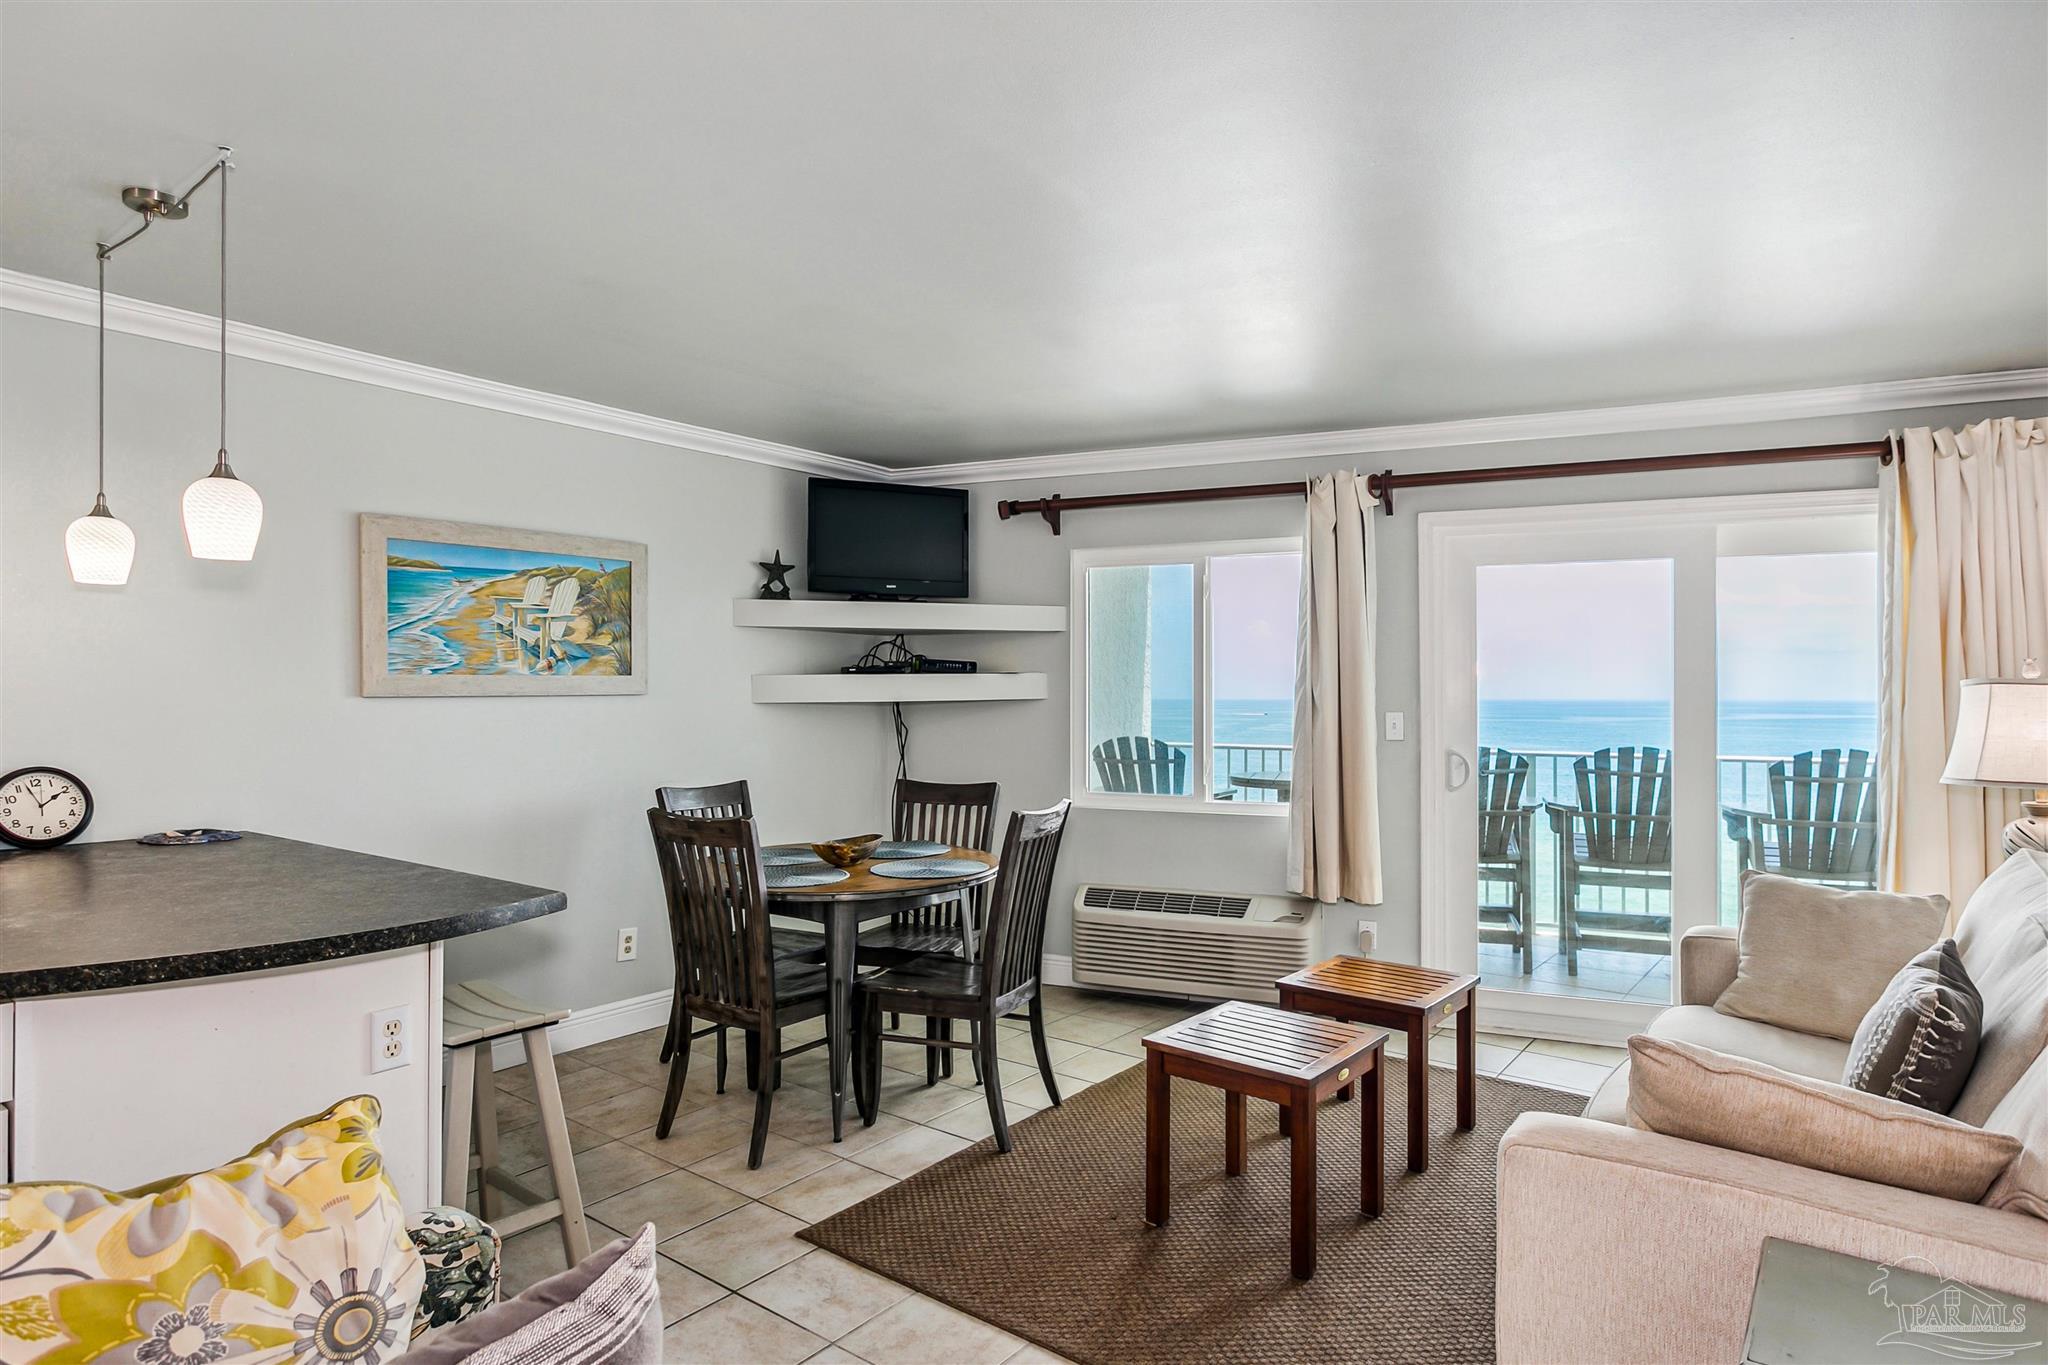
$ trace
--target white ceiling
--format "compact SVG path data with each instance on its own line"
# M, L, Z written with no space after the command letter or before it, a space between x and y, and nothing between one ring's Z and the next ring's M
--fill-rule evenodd
M0 8L0 267L89 285L94 239L129 227L116 195L127 182L183 188L221 140L235 145L233 317L263 327L601 404L896 466L1209 437L1335 429L2037 366L2048 362L2048 12L2042 4L1742 5L477 5L9 3ZM114 292L211 312L214 200L203 195L190 222L154 229L110 267Z

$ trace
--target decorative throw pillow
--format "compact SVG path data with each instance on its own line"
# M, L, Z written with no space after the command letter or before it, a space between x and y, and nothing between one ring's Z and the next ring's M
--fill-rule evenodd
M1689 1044L1640 1035L1630 1038L1628 1117L1631 1126L1814 1169L1957 1200L1977 1202L2023 1150L2021 1140L2008 1134L1988 1132L1916 1107Z
M347 1098L324 1113L289 1126L239 1160L212 1170L119 1193L81 1183L0 1185L0 1360L15 1363L131 1360L137 1365L204 1365L215 1360L380 1365L403 1352L424 1272L374 1140L382 1111L373 1096Z
M1842 1084L1939 1113L1947 1113L1961 1093L1978 1050L1982 1001L1966 970L1953 939L1947 939L1916 956L1900 970L1865 1017L1854 1036Z
M1737 976L1715 1003L1716 1011L1810 1034L1849 1040L1900 966L1940 936L1949 905L1945 897L1840 890L1750 870L1742 874Z
M411 1337L476 1316L497 1302L500 1287L502 1239L494 1229L469 1211L446 1206L432 1206L413 1215L406 1229L425 1266L425 1281L411 1330Z
M424 1337L406 1356L407 1365L557 1365L659 1365L663 1322L656 1273L654 1226L646 1223L634 1238L619 1238L578 1264L532 1286L522 1294L469 1319Z

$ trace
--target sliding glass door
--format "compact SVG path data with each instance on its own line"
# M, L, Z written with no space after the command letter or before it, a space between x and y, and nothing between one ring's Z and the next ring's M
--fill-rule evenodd
M1671 999L1675 941L1691 926L1734 922L1740 870L1752 866L1838 885L1867 884L1875 858L1876 557L1874 499L1858 493L1428 514L1422 519L1423 711L1424 961L1478 972L1492 1006L1580 1037L1623 1036Z

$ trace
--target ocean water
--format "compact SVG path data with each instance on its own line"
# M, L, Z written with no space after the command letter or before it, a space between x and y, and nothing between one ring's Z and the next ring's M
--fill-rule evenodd
M1527 752L1584 753L1603 748L1631 745L1670 748L1671 717L1667 703L1612 700L1529 701L1481 699L1479 743ZM1722 757L1779 758L1806 750L1860 748L1875 755L1877 744L1876 702L1848 701L1729 701L1721 707L1718 751ZM1220 744L1290 746L1293 738L1293 701L1286 699L1220 699L1214 708L1214 738ZM1183 744L1192 736L1190 701L1183 699L1154 699L1153 728L1156 737ZM1233 755L1226 771L1288 771L1284 755ZM1739 767L1759 769L1761 765L1728 765L1723 784L1740 781Z
M467 570L460 572L390 567L387 571L387 671L408 673L439 672L461 663L462 655L433 628L433 623L445 619L473 586L500 576L489 571Z

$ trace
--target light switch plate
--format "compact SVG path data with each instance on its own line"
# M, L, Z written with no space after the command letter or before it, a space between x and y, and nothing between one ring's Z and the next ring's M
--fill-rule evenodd
M1384 715L1384 738L1390 742L1403 742L1406 736L1405 713L1389 711Z

